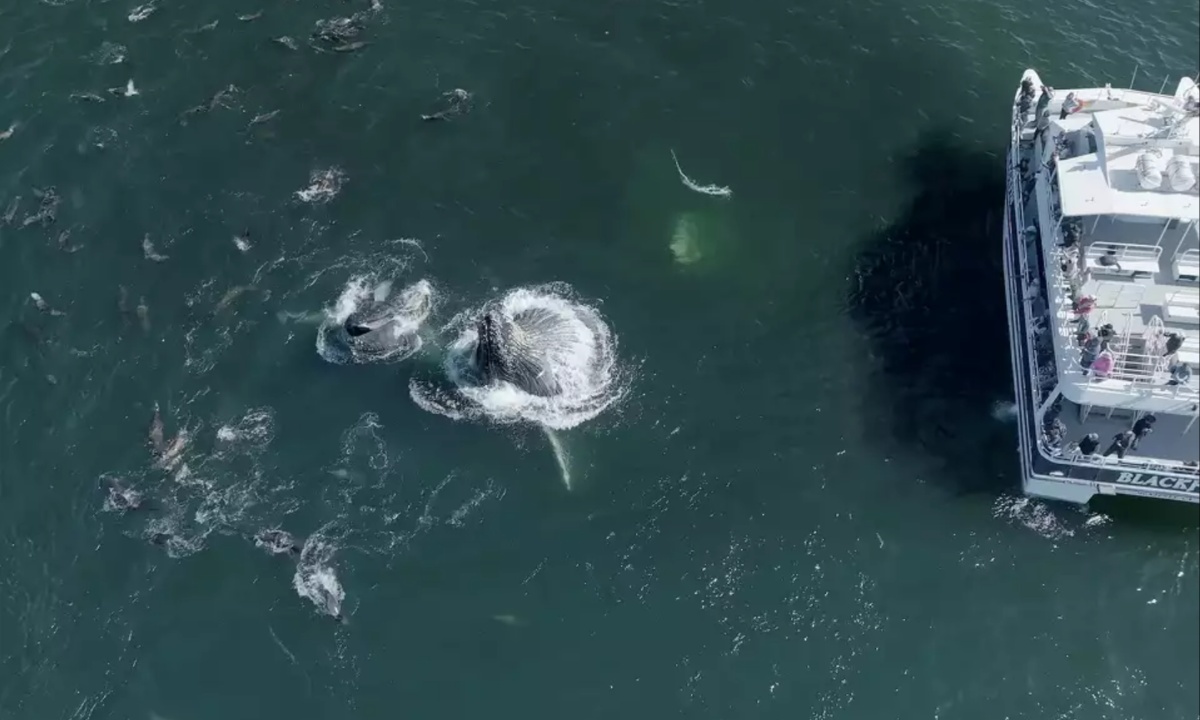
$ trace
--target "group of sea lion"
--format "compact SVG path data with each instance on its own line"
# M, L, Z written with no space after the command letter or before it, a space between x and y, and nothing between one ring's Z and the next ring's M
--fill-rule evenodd
M155 403L152 417L147 434L147 443L150 448L155 467L168 473L180 468L177 476L186 475L186 464L181 465L183 453L189 442L190 434L186 428L181 428L169 442L166 438L165 424L159 405ZM104 477L101 485L108 492L107 503L111 508L121 511L135 511L149 508L142 494L119 478ZM278 528L261 529L252 536L255 544L274 555L285 554L299 557L302 547L291 534ZM155 532L149 538L151 544L166 545L173 536L167 532Z

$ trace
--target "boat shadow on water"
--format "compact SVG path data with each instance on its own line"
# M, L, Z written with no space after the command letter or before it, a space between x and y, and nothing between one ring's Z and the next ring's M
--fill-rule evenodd
M969 147L943 130L924 135L901 166L901 181L911 187L911 202L895 220L863 241L849 278L849 306L853 319L867 335L875 365L868 380L865 412L868 436L901 443L901 452L915 448L935 465L932 479L955 492L998 492L1019 489L1014 421L995 418L997 404L1013 397L1002 268L1002 225L1005 191L1003 148L990 152Z

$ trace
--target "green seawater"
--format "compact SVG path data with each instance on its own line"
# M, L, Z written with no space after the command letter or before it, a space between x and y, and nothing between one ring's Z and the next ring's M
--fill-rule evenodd
M21 198L0 234L0 714L3 720L180 720L558 718L1190 720L1200 715L1200 540L1196 509L1136 501L1082 510L1020 498L1013 425L992 415L1012 395L1000 265L1004 159L1010 99L1026 66L1057 87L1131 84L1152 91L1198 73L1198 2L987 3L563 2L367 1L164 3L133 23L134 1L32 0L0 6L0 131L0 212ZM443 357L470 311L513 290L557 282L602 315L615 339L619 398L595 417L549 434L535 424L446 417L414 402L415 388L446 385ZM316 323L355 277L402 287L425 277L437 288L422 354L395 364L335 365L316 353ZM341 625L295 589L296 562L253 546L252 535L266 526L292 531L343 588ZM156 402L169 440L187 428L184 475L156 468L144 440ZM309 38L318 21L363 12L360 50L341 53ZM420 121L454 87L472 92L472 111L441 124ZM144 495L141 511L111 512L100 484L118 478ZM307 204L295 195L330 167L345 177L333 199ZM731 187L731 198L700 195L682 184L671 155L696 183ZM59 199L54 223L26 222L49 187ZM38 312L32 291L63 315ZM109 94L134 79L137 96Z

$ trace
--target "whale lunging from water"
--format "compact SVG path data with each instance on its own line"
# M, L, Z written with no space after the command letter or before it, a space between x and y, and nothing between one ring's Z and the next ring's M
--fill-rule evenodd
M343 324L348 344L354 352L370 357L407 357L420 349L422 342L417 332L431 311L432 287L428 281L422 280L406 288L393 298L367 301L347 317Z
M535 308L521 311L510 317L497 307L486 311L477 326L478 338L474 354L475 367L486 383L502 379L534 396L549 397L561 394L561 387L543 351L564 337L569 338L572 331L562 318L546 310Z

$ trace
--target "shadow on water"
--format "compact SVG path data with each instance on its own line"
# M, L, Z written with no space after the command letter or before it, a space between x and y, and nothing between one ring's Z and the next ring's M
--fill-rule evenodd
M1017 485L1015 425L992 418L993 405L1012 398L1012 391L1001 257L1004 186L1003 154L966 147L945 131L925 134L902 166L902 181L912 188L912 202L894 222L872 234L863 244L850 279L849 304L853 318L867 334L876 364L866 395L871 437L897 440L907 450L917 447L939 465L935 479L957 492L997 492Z
M864 241L850 279L849 304L853 318L867 335L877 367L869 382L864 413L872 437L900 442L902 452L915 450L938 465L934 480L955 493L1019 491L1015 419L994 416L996 404L1010 402L1013 396L1002 267L1002 233L1004 190L1003 153L967 147L944 131L926 134L902 165L902 181L909 185L913 199L897 219ZM1195 506L1145 501L1140 498L1096 498L1090 508L1125 524L1156 531L1195 527L1200 518Z

